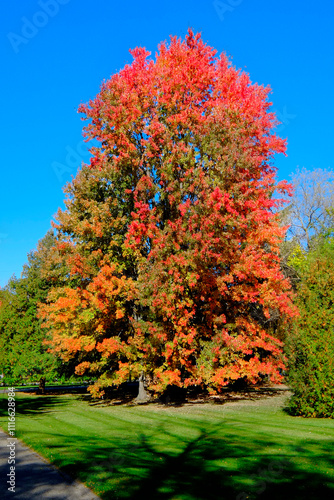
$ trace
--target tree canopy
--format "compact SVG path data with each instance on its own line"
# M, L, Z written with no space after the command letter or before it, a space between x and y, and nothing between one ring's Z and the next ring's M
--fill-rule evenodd
M54 265L63 267L64 282L53 287L48 297L48 303L41 306L40 314L53 337L52 350L66 360L77 357L77 374L89 372L100 377L91 391L96 394L108 385L118 384L145 371L151 389L161 393L167 386L205 385L210 390L218 390L232 381L241 379L254 383L266 376L279 382L284 364L281 341L276 338L272 318L278 314L285 319L296 314L291 300L289 283L280 272L279 246L287 230L279 224L277 212L284 200L275 198L274 192L289 194L290 186L285 182L276 183L275 153L285 153L286 142L275 134L276 118L270 110L269 89L251 82L247 74L234 68L224 54L217 58L216 51L204 44L200 36L189 31L184 41L173 37L169 43L161 43L154 61L143 47L132 50L133 62L104 82L96 98L78 108L87 123L85 130L87 140L98 141L99 147L91 147L92 158L89 165L83 165L77 176L67 187L66 210L57 212L57 240Z
M289 239L293 241L294 245L298 245L301 249L308 250L317 245L319 238L323 236L328 230L332 230L333 226L334 218L333 208L334 204L334 172L330 170L318 168L311 171L304 168L298 170L291 176L294 187L294 193L290 204L285 209L285 219L290 225L288 233Z

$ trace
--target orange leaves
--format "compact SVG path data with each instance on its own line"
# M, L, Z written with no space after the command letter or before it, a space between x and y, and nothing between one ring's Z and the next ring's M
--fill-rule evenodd
M84 350L87 352L93 351L96 345L96 344L95 340L94 342L84 345Z
M117 277L116 265L111 265L104 265L100 270L98 274L88 286L87 289L95 298L97 307L102 310L106 308L109 309L109 300L114 297L118 297L125 292L131 280L130 281L123 277ZM99 300L103 298L107 299L105 301Z
M274 121L267 98L269 90L251 82L247 75L233 67L225 56L217 57L216 51L204 44L200 36L189 31L185 40L171 38L170 45L162 43L154 61L142 47L131 51L134 61L104 83L96 98L79 108L89 122L85 130L88 139L98 139L100 146L92 149L91 166L84 166L68 189L67 210L58 215L60 237L58 265L64 263L64 285L49 295L49 304L41 308L41 314L65 351L72 352L68 337L87 338L77 351L81 356L96 357L101 363L101 377L113 368L113 380L122 381L132 367L138 374L138 364L152 372L159 390L169 384L186 385L200 381L219 387L241 376L253 381L264 371L273 373L280 364L280 345L264 331L271 322L270 311L274 310L283 317L292 313L289 285L283 278L279 266L279 245L284 233L273 212L281 202L274 199L276 169L272 165L272 156L285 150L285 142L273 133ZM288 193L290 187L282 182L277 188ZM103 383L109 383L106 375Z
M55 333L51 341L49 343L51 352L58 353L63 360L67 361L76 356L77 353L81 351L82 345L81 338L72 337L68 337L64 338L64 337L60 335Z
M104 339L101 343L97 343L96 348L97 351L101 353L104 357L108 357L119 351L121 347L121 343L118 338L106 338L108 339Z
M117 323L123 320L125 313L124 305L127 299L127 291L132 290L132 281L119 274L116 264L102 266L96 277L91 281L86 290L66 288L58 291L59 297L55 291L50 296L50 303L41 307L41 314L46 320L46 326L52 327L53 335L53 350L60 353L64 359L69 359L75 356L80 352L85 355L95 352L101 353L103 357L108 358L121 349L122 343L117 339L107 339L103 342L96 342L94 336L104 335L112 324L117 332ZM78 369L80 373L86 365L80 364ZM87 336L87 331L91 332L92 336ZM73 332L77 333L77 337L73 337Z
M174 350L174 345L169 343L167 343L166 346L166 351L165 356L167 361L171 359L169 358L172 358Z
M75 371L76 375L80 375L80 376L84 375L84 374L89 368L91 363L86 361L81 363L75 367Z
M118 309L117 308L116 313L115 315L116 319L120 319L124 317L124 311L120 309Z
M239 379L241 374L238 366L230 366L222 368L221 368L214 373L216 374L212 376L210 381L217 387L220 388L220 387L228 385L231 381Z
M167 386L171 385L175 385L180 387L182 386L181 379L181 371L177 369L175 370L165 369L167 370L157 369L156 372L157 381L153 386L154 390L158 392L162 392Z

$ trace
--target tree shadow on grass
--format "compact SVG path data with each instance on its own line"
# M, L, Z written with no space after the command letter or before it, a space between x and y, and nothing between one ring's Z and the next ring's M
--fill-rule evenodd
M269 398L273 398L284 395L289 390L287 389L261 388L257 389L249 389L235 390L226 390L217 395L209 396L211 395L204 395L200 394L196 397L190 397L184 402L190 404L204 404L209 403L217 405L223 405L227 403L233 402L250 401L257 401L264 400Z
M174 407L182 407L186 405L200 405L210 403L210 404L221 405L232 402L249 401L257 401L284 395L290 389L280 389L268 387L238 389L240 390L223 389L221 393L213 396L203 392L190 391L185 397L174 397L168 394L153 397L149 400L144 402L137 402L136 397L138 390L131 388L130 389L122 387L109 390L103 399L94 398L89 394L82 395L80 399L86 402L91 406L118 406L125 405L129 406L144 405L160 405Z
M158 426L150 435L142 434L134 441L119 438L104 446L91 440L88 446L80 446L80 458L68 458L66 465L59 461L58 465L67 473L84 481L89 477L88 486L94 488L103 500L121 499L156 500L204 500L227 499L244 500L254 498L276 500L286 499L305 500L324 498L333 498L334 489L333 476L329 479L326 473L312 470L310 463L320 458L325 461L329 469L334 467L334 460L332 456L333 442L296 442L284 450L290 453L283 455L266 454L266 447L277 445L277 442L262 438L249 442L249 436L240 436L235 441L232 435L223 436L221 427L210 426L210 431L201 427L197 437L190 439L172 433ZM165 445L158 444L161 437L166 440ZM78 445L78 441L72 437L74 447ZM67 446L71 446L71 440L67 440ZM309 462L305 467L304 459Z
M243 466L237 468L206 466L208 456L205 451L194 458L189 449L186 449L176 457L169 457L162 466L153 465L147 477L140 482L132 495L125 494L117 498L135 498L139 500L150 498L160 500L183 499L205 500L228 499L244 500L259 497L263 499L280 500L284 498L298 500L326 498L333 498L334 490L334 484L330 485L329 481L324 475L315 472L311 473L300 470L291 460L280 458L276 460L260 457L252 467L246 460L240 458L238 462L243 462ZM112 498L108 492L101 497L105 499Z
M21 398L16 394L15 403L16 415L18 419L20 414L25 415L34 415L43 413L47 413L53 411L56 407L58 408L66 405L68 403L65 399L58 396L51 396L29 397L25 397ZM4 405L0 405L0 417L4 417L8 415L8 409L6 404L2 404Z

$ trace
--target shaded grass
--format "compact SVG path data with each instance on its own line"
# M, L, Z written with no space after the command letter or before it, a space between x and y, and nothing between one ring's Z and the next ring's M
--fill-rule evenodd
M86 398L75 395L38 396L26 394L17 394L16 417L17 436L64 471L82 481L104 499L193 500L264 498L277 499L287 498L304 499L332 498L334 493L334 421L326 419L306 419L288 416L282 409L284 397L269 397L263 400L234 403L225 405L204 404L167 407L160 405L118 406L89 405ZM0 425L6 430L7 418L5 400L0 413Z

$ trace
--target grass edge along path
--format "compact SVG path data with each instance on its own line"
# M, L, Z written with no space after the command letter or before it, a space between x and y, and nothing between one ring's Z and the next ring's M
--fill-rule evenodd
M270 498L274 500L283 498L306 499L333 497L334 491L334 421L327 419L306 419L288 416L283 410L286 395L275 396L226 404L188 404L178 407L153 404L136 406L110 405L89 402L87 396L73 395L52 395L40 396L16 393L16 436L62 471L82 482L103 499L194 500ZM1 401L0 426L7 429L7 411L5 401ZM6 394L2 394L1 399L6 401Z
M73 479L23 443L20 439L15 439L15 448L11 447L11 453L7 445L12 445L13 439L0 428L0 486L1 500L9 500L13 498L44 500L55 500L56 498L60 500L98 500L99 498L81 482ZM8 463L9 455L11 458L9 463L13 464L13 453L15 456L15 473L8 476L10 469Z

